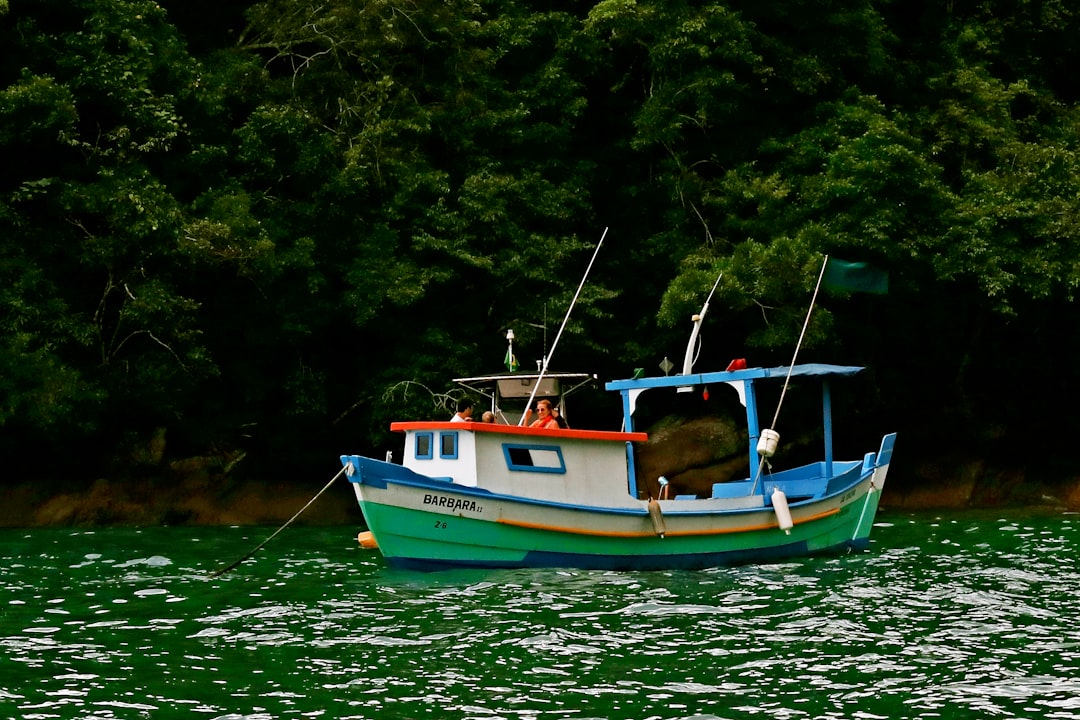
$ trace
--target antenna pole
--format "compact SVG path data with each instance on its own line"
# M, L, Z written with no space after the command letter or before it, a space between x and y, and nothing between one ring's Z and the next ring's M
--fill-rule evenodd
M682 375L691 375L694 360L694 353L702 323L708 310L709 303L724 273L720 273L716 280L699 313L691 317L694 325L684 356Z

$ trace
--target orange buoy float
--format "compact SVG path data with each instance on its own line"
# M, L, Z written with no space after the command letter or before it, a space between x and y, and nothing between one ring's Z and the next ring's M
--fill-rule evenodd
M378 546L372 532L368 531L363 531L358 534L357 539L361 547L365 549L376 549Z

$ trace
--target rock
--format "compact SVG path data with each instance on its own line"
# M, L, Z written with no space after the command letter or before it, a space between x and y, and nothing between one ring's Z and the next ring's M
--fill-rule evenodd
M730 419L718 417L679 418L671 416L664 419L649 430L649 441L637 447L636 468L640 497L658 497L660 487L657 481L661 475L669 480L669 497L685 494L710 496L713 483L746 477L748 463L746 451L748 440L746 431Z

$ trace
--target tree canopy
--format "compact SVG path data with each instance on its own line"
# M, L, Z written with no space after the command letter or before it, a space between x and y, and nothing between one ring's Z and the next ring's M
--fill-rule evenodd
M1078 324L1075 298L1080 281L1080 87L1074 78L1080 10L1063 0L1024 3L869 0L604 0L594 3L442 0L214 3L171 0L0 0L0 451L17 478L60 454L77 453L89 473L114 471L164 428L173 457L242 447L253 469L293 472L340 453L385 447L390 419L442 413L421 388L445 392L452 377L499 369L509 328L519 357L528 364L548 350L604 228L609 234L552 363L615 378L681 354L688 323L718 278L701 362L722 366L733 356L782 365L791 359L824 256L864 262L889 273L888 295L822 294L812 314L800 358L868 365L873 373L857 410L874 432L899 428L914 451L935 451L945 437L1019 456L1053 426L1036 387L1052 383L1069 402L1080 379L1068 356Z

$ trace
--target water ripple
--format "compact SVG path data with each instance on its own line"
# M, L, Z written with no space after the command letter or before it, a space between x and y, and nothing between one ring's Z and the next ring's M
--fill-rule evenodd
M258 720L299 717L366 718L437 716L526 720L607 718L724 719L1030 718L1080 720L1080 630L1071 619L1080 614L1080 524L1073 515L1036 516L971 514L956 518L896 515L879 524L869 553L698 572L458 571L425 575L388 569L376 554L356 549L352 528L296 530L231 573L214 579L213 571L266 535L242 528L0 532L0 716L31 718L155 718L167 709L208 718Z

